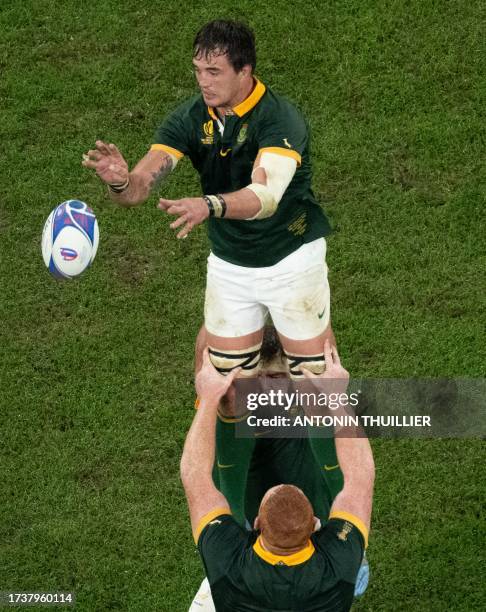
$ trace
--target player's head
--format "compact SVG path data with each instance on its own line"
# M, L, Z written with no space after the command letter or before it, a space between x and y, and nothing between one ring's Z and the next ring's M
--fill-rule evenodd
M265 545L283 554L295 552L305 546L310 536L314 530L315 520L311 503L300 488L292 485L278 485L268 490L261 502L258 516L255 521L255 529L260 530Z
M266 376L272 378L289 378L289 371L288 362L286 358L284 350L277 332L273 325L265 325L262 343L260 354L260 361L259 376Z
M214 20L203 26L196 35L193 45L193 61L197 80L206 104L212 107L233 106L232 101L237 99L242 86L251 79L256 63L256 56L254 35L250 28L243 23L231 20Z

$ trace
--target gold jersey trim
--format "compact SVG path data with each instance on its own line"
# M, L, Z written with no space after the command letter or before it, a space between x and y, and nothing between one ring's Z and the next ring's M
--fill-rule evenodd
M197 546L197 544L200 536L203 529L217 517L223 515L231 515L231 510L227 507L219 507L212 510L202 517L193 533L194 540Z
M341 519L347 521L351 523L359 530L363 537L365 544L366 549L368 545L369 532L363 521L351 513L345 511L335 510L337 511L332 511L329 517L329 520L334 519Z
M266 147L258 150L258 156L265 152L273 153L276 154L292 158L292 159L296 160L298 165L301 165L301 155L297 152L293 150L286 149L282 147Z
M287 555L281 555L275 554L263 548L261 541L261 536L259 536L253 547L256 554L266 562L272 565L280 565L293 566L301 564L305 562L311 558L316 549L310 539L304 548L294 553Z
M152 151L164 151L174 156L178 159L182 159L184 156L184 154L178 150L167 145L161 144L153 144L150 149Z

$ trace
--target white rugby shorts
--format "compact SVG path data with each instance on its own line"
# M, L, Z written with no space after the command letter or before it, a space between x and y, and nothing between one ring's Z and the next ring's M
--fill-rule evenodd
M238 337L257 331L264 326L269 313L278 332L291 339L298 340L306 340L314 338L324 332L330 322L330 292L327 275L326 254L326 243L324 237L305 244L273 266L258 268L249 268L232 264L221 259L211 253L208 258L206 295L205 300L205 326L210 333L224 337Z
M205 577L202 582L198 591L190 607L188 612L216 612L212 597L209 583L207 578Z

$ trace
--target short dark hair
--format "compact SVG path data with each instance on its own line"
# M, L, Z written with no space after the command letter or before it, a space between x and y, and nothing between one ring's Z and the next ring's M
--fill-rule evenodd
M264 332L260 355L263 366L269 363L275 358L284 359L285 354L277 332L273 325L266 325L264 328Z
M232 20L214 20L204 25L197 33L193 45L193 57L202 56L206 58L211 54L215 53L227 55L229 62L237 73L246 65L251 65L253 72L256 66L256 60L255 39L253 31L244 23Z

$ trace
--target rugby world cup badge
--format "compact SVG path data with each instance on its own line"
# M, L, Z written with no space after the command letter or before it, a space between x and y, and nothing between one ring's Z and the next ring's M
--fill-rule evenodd
M209 144L209 145L213 144L214 138L214 125L212 120L209 120L203 124L203 131L204 137L200 139L203 144Z

